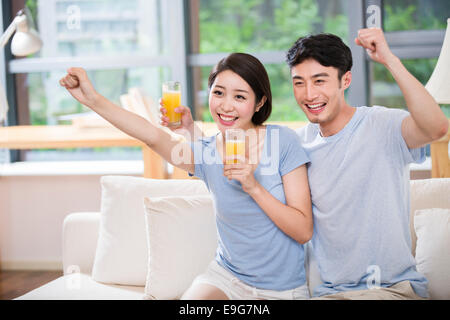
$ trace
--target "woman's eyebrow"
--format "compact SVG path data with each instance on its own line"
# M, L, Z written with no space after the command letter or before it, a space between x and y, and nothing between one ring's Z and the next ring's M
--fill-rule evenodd
M243 92L248 94L249 92L247 90L241 89L233 89L234 92ZM224 86L217 84L213 87L219 88L225 90L227 89Z
M236 89L233 91L240 92L248 93L248 91L241 89Z

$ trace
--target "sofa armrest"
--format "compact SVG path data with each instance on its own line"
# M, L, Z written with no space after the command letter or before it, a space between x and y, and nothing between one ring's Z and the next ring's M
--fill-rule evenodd
M77 273L79 272L87 274L91 274L95 256L99 231L100 217L100 212L80 212L67 215L63 223L63 246L62 250L63 262L63 268L64 274Z

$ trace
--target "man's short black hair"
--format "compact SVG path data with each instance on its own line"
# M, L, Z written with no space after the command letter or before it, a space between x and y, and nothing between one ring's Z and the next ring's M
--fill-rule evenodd
M311 35L304 37L300 37L289 50L286 57L286 61L291 68L299 64L308 59L314 59L322 65L328 67L330 66L338 69L338 76L339 81L345 73L351 70L352 66L352 56L350 48L337 36L332 34L323 33L315 35Z

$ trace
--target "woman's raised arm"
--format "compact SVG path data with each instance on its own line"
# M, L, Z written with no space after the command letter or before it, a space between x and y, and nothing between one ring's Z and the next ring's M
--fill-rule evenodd
M81 68L70 68L67 75L60 80L60 85L66 88L71 95L77 100L91 109L120 130L133 137L143 142L151 148L170 163L190 173L194 173L194 167L193 156L189 144L175 139L171 135L161 128L154 125L144 118L132 112L126 110L116 105L98 93L93 86L88 77L85 70Z

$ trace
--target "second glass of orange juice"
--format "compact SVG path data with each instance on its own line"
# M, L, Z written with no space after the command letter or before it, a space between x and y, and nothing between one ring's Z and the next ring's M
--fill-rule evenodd
M181 126L181 113L177 113L173 110L181 105L181 86L179 82L175 81L168 81L163 83L162 88L162 96L164 107L167 111L166 115L169 119L169 126Z
M226 159L225 164L235 164L244 161L245 157L245 131L241 129L227 129L225 133L225 140L226 146L225 150L226 154Z

